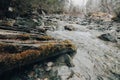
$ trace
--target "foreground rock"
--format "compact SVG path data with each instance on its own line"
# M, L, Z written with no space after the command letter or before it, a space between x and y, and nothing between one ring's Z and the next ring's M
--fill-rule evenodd
M63 29L70 31L75 31L76 29L71 25L67 25L63 27L65 28Z
M117 37L116 36L109 33L105 34L101 34L103 35L99 36L99 38L105 41L116 42L117 42Z

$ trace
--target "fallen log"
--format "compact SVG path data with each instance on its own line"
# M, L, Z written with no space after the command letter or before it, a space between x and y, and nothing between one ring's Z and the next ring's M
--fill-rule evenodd
M6 71L9 70L13 69L17 67L21 67L21 66L33 63L47 58L53 57L58 55L67 54L65 53L72 54L76 51L76 48L75 47L70 41L66 40L67 41L54 42L50 43L52 42L46 42L46 44L43 44L39 46L35 47L37 46L27 46L7 43L0 43L0 74L1 74Z
M0 29L8 30L17 31L29 33L34 33L38 34L45 33L47 30L40 28L29 27L27 26L28 27L24 26L20 27L22 26L0 26Z
M44 35L43 37L43 35L29 34L15 34L17 35L13 34L15 35L11 34L0 34L0 39L4 39L15 40L23 40L21 41L29 40L33 40L42 41L53 40L55 39L50 36Z

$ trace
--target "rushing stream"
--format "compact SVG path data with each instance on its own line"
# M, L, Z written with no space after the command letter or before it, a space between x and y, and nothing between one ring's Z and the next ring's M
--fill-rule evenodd
M48 34L54 37L55 38L64 40L68 39L74 42L77 46L77 52L73 59L73 63L75 66L71 68L67 67L68 66L63 66L58 68L58 74L62 79L63 80L98 80L120 80L120 50L116 47L114 47L114 44L108 43L105 42L99 39L98 39L97 35L98 36L103 32L95 30L89 30L88 28L90 25L80 25L75 23L75 21L70 22L66 21L62 20L64 21L58 21L58 27L57 31L48 31ZM65 30L63 26L67 26L65 25L72 25L75 29L76 30L70 31ZM80 20L79 19L76 18L76 21ZM94 25L92 24L91 24L92 27ZM72 73L72 77L71 75Z
M62 8L62 12L63 14L49 14L49 9L51 12L50 8L44 11L44 8L42 9L40 4L40 13L38 18L39 9L38 12L33 12L32 16L30 19L32 20L25 18L25 20L20 17L18 19L18 24L20 19L20 25L17 25L18 26L14 30L18 29L24 31L35 34L48 35L53 37L55 41L58 41L69 40L74 43L77 49L76 53L69 53L53 57L48 58L40 62L39 62L21 67L9 72L4 74L0 76L2 80L120 80L120 22L116 22L112 20L120 21L120 0L63 0ZM12 29L17 26L16 25L14 26L14 22L17 22L17 18L16 20L13 20L12 27L9 22L2 22L7 24L6 25L2 24L3 28L7 26L8 30ZM46 3L48 6L49 7L53 8L55 7L53 6L48 5L50 3ZM58 3L54 6L60 6L58 1ZM60 13L61 13L61 8L60 8L60 12L58 9L58 13ZM33 45L31 41L31 43L27 45ZM4 34L4 30L3 32L0 32L2 34ZM48 10L48 14L46 16L46 14ZM29 25L25 25L29 23L31 24ZM58 46L59 47L55 49L62 48ZM35 26L37 28L34 30ZM19 51L18 49L19 53L23 53ZM40 54L40 51L37 52ZM58 0L61 1L62 4L62 0ZM37 39L35 36L35 40ZM48 44L50 43L45 43ZM39 43L38 46L40 45Z
M74 43L77 48L76 54L72 55L69 53L50 59L36 63L35 64L26 66L24 69L21 68L11 72L12 73L5 74L5 76L0 76L3 78L5 78L1 80L48 80L120 80L120 23L112 22L107 21L107 22L99 20L91 20L87 18L81 19L83 18L77 17L75 15L75 17L67 15L53 15L55 14L46 16L48 15L42 17L42 25L37 27L42 28L47 28L47 30L46 34L51 36L58 40L56 41L63 40L70 40ZM97 37L107 33L114 33L115 35L116 36L109 35L111 34L104 35L104 37L106 41Z

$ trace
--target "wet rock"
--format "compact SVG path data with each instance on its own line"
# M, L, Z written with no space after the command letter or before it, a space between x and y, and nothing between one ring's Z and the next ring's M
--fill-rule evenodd
M83 25L88 25L89 23L88 22L84 22L84 21L78 24Z
M31 71L29 75L27 75L31 78L34 77L35 73L34 71Z
M54 63L52 62L48 62L47 65L49 67L53 66Z
M46 71L50 71L52 68L53 67L48 67L47 66Z
M117 42L116 37L109 33L105 34L101 34L103 35L99 36L99 38L105 41L116 42Z
M12 19L8 19L6 20L2 20L1 25L4 26L10 26L11 27L15 24L16 20Z
M44 22L45 27L46 26L50 26L58 24L57 23L56 19L46 19Z
M71 57L69 56L71 55L65 54L64 56L65 62L68 67L74 67L74 65Z
M54 31L56 30L56 26L52 25L53 26L45 26L43 27L45 30Z
M15 25L18 26L25 26L34 27L38 25L38 22L40 22L38 19L34 18L33 19L29 18L24 18L18 17L16 20L16 21Z
M42 80L39 78L35 79L38 80Z
M56 60L56 63L59 65L65 65L69 67L74 67L73 60L72 61L73 58L71 57L74 57L69 55L71 54L65 54L61 56Z
M77 24L82 25L86 26L84 25L88 25L92 22L91 21L90 19L85 19L81 20L82 21L75 23Z
M73 25L67 25L63 27L65 28L63 29L70 31L75 31L76 30Z
M120 32L120 27L117 27L116 31L119 32Z
M68 68L70 67L64 66L60 67L58 70L58 74L61 78L63 80L67 80L67 79L71 74L71 70Z
M46 67L46 71L50 71L52 68L54 63L52 62L48 62Z

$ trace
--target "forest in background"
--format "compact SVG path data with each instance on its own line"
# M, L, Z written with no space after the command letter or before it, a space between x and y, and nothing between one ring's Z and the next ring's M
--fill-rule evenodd
M3 17L8 17L23 16L27 16L32 14L36 12L36 11L41 14L43 10L45 13L61 13L63 10L63 5L62 7L63 1L61 0L1 0L0 3L0 15L1 19Z

